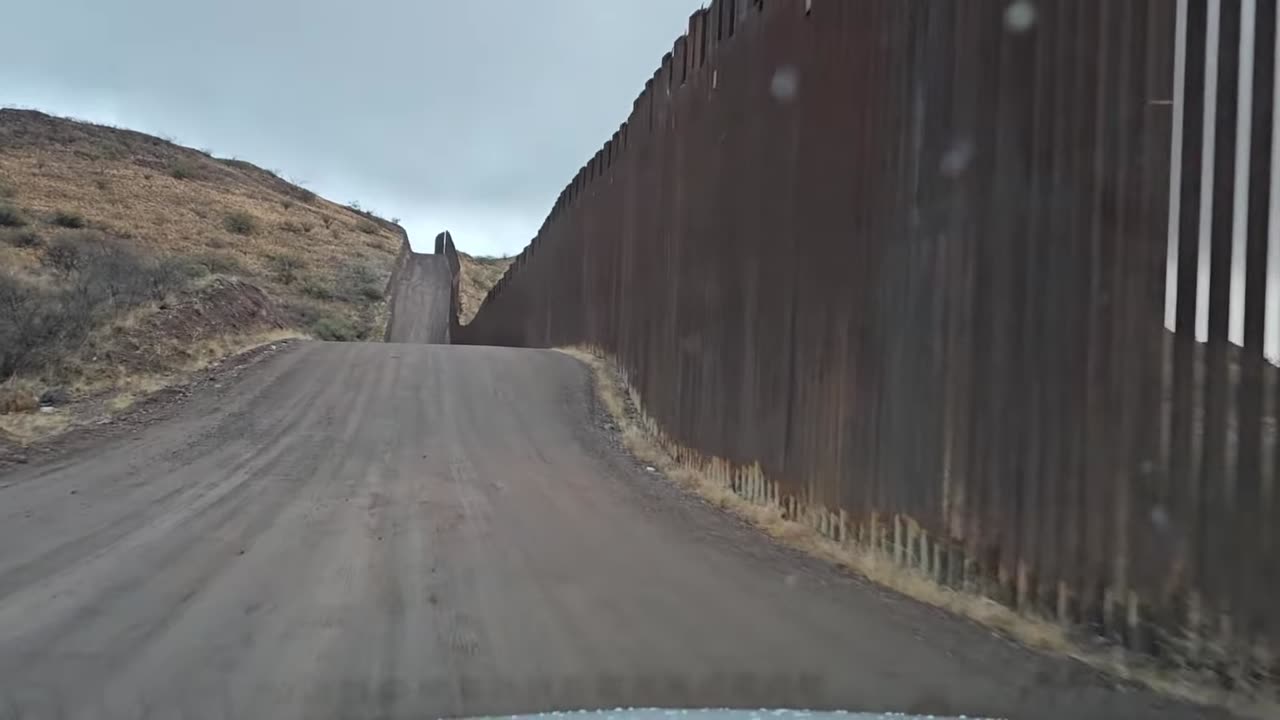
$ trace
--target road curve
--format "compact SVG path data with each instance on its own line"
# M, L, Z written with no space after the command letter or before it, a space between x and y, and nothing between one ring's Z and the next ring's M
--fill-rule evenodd
M391 310L387 338L388 342L434 344L449 344L451 276L446 256L442 254L422 254L410 252L402 272L398 274L391 289Z
M1039 717L1198 717L1197 711L1134 691L1117 692L1079 666L1021 650L971 625L873 587L775 545L734 519L684 494L620 453L596 410L586 368L556 352L451 346L302 343L258 363L232 382L200 391L166 418L121 437L0 475L0 718L416 718L617 706L793 706Z

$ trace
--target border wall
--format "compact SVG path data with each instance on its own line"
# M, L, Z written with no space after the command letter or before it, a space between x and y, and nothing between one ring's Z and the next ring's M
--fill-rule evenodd
M389 306L386 326L383 335L383 342L410 342L415 340L425 342L450 343L459 331L459 287L461 266L457 251L449 232L444 230L435 237L433 254L422 254L414 252L404 229L396 225L402 237L401 247L388 279L385 294ZM405 287L413 288L415 274L428 274L432 266L442 260L448 276L447 308L438 314L433 302ZM407 311L412 317L401 317Z
M1204 664L1236 678L1274 677L1280 634L1280 501L1277 494L1277 367L1264 359L1264 343L1280 334L1280 313L1265 310L1280 293L1280 218L1272 140L1277 22L1275 0L716 0L693 16L617 131L564 188L539 232L457 337L463 342L523 346L593 345L615 358L661 433L699 457L720 461L736 490L758 462L767 498L839 540L871 545L947 584L987 594L1019 611L1056 619L1148 654Z
M443 231L436 236L434 246L434 255L444 255L449 268L450 280L450 296L448 318L451 339L457 337L461 326L459 316L461 306L459 293L460 289L461 264L456 247L449 231Z

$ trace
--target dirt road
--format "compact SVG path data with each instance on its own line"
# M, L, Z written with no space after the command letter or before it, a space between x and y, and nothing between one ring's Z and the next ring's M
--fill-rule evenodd
M449 342L449 311L451 280L450 270L445 255L412 253L391 292L392 304L387 340L391 342L441 344Z
M687 496L621 454L594 407L586 368L555 352L442 346L304 343L264 360L234 381L201 391L162 420L121 437L0 474L0 718L412 718L623 705L797 706L1069 718L1197 718L1196 710L1160 702L1143 692L1114 690L1076 664L1039 657L956 620L779 548L733 519Z

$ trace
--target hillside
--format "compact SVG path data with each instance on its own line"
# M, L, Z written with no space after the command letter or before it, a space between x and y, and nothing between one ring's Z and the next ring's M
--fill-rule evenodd
M465 325L474 317L488 292L501 278L515 258L511 257L473 256L459 252L460 267L459 288L459 319Z
M245 161L224 159L140 133L67 120L25 110L0 110L0 382L0 409L27 411L0 414L0 431L24 441L75 420L77 402L124 408L136 394L170 383L223 357L270 338L303 334L336 341L380 338L385 321L385 283L402 241L402 230L392 222L334 203ZM34 411L31 398L41 396L58 407Z

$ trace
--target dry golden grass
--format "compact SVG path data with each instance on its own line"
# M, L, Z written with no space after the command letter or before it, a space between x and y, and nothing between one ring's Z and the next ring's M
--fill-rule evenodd
M143 134L52 117L32 111L0 110L0 207L13 209L27 225L0 233L0 268L29 284L56 293L68 280L41 263L51 242L63 238L89 242L92 233L121 240L143 257L175 259L191 279L164 302L152 302L115 316L72 346L60 347L48 367L27 370L23 378L36 388L66 388L79 400L92 395L109 412L123 411L150 392L179 381L210 363L258 343L306 334L311 327L336 328L342 339L379 339L387 310L380 292L399 251L402 230L396 225L330 202L244 161L220 159ZM0 428L24 442L56 433L78 421L73 406L53 412L11 413L0 419ZM228 277L242 278L251 287L243 289ZM208 293L218 283L233 288ZM33 245L26 240L32 232L40 239Z
M54 118L27 111L0 110L0 144L7 148L0 156L0 183L14 190L6 201L20 208L48 230L55 212L71 213L85 218L91 226L134 241L141 248L169 254L196 254L216 249L237 257L250 269L267 270L269 259L276 254L295 252L317 267L334 267L357 260L380 264L389 270L401 242L393 225L372 222L347 208L318 197L305 200L308 192L245 162L217 160L202 153L141 134ZM236 212L253 218L255 230L246 236L227 229L223 221Z
M144 394L165 387L226 357L269 343L283 340L308 337L304 332L291 328L252 328L231 332L216 326L197 328L198 334L179 337L151 332L141 325L154 313L154 309L146 307L125 315L94 332L80 357L75 358L73 366L65 375L65 387L79 394L100 393L111 389ZM118 349L126 335L144 333L146 342L146 353L140 362L122 363L103 349Z
M24 443L51 433L59 432L65 427L69 419L66 413L59 411L51 412L39 410L39 386L32 382L15 378L11 378L0 384L0 437L8 437L20 443Z
M660 433L645 415L637 394L617 371L613 362L589 348L558 348L561 352L580 360L592 370L597 397L619 428L624 446L634 457L716 506L741 517L777 541L852 572L909 597L969 619L1031 648L1080 661L1099 671L1177 699L1226 708L1240 715L1262 719L1280 717L1280 703L1256 693L1228 691L1202 675L1153 667L1148 659L1117 649L1102 651L1082 646L1062 625L1047 619L1025 615L984 596L945 587L917 568L900 565L891 554L853 542L836 542L810 525L787 519L777 503L749 500L733 491L728 482L727 466L694 465L677 460L678 447Z
M169 341L173 361L166 364L164 372L123 373L117 368L88 366L83 368L84 374L77 382L69 384L68 388L81 397L103 396L99 415L112 416L127 412L139 401L156 392L189 381L193 374L206 369L226 358L286 340L307 339L306 335L293 330L269 330L247 334L212 336L183 346L179 354L178 342ZM87 409L73 405L40 411L0 414L0 432L21 445L49 439L73 428L79 421L92 420L98 405L90 403ZM25 387L35 389L36 383L20 381Z
M59 434L66 430L72 421L71 413L63 409L57 409L52 412L43 412L0 414L0 435L4 435L22 445Z
M139 397L132 392L121 392L115 395L106 402L106 407L111 413L116 414L120 413L132 407Z
M39 407L38 393L32 384L25 382L21 382L16 378L12 378L8 381L0 384L0 413L22 413L34 411Z
M118 397L131 396L136 399L186 380L192 374L206 369L225 358L266 345L291 339L306 339L306 335L291 329L281 329L238 334L215 335L192 342L183 342L168 338L156 342L157 371L125 373L110 365L95 365L90 362L83 365L84 372L69 388L82 395L113 391Z
M89 227L127 240L143 253L206 260L219 272L221 264L263 288L287 306L297 305L308 313L337 313L354 320L364 309L341 297L328 298L309 292L307 279L331 283L337 270L361 264L383 278L388 276L400 246L399 228L389 222L378 221L324 199L248 163L237 160L223 160L143 134L60 119L30 111L0 109L0 187L6 190L0 202L17 208L32 221L30 227L48 241L63 231L54 221L59 213L82 217ZM0 248L0 260L6 268L33 270L39 266L40 249ZM281 258L296 259L300 265L295 278L286 283L277 269ZM252 230L239 233L229 218L247 218Z
M514 259L510 257L493 258L489 257L475 257L459 252L460 263L459 294L459 318L461 323L466 324L474 317L488 292L504 274Z

